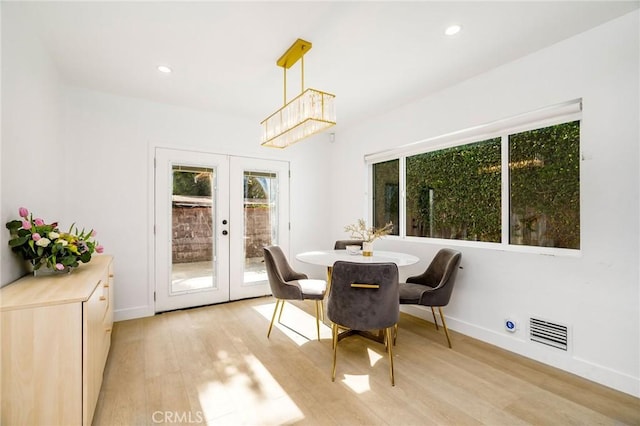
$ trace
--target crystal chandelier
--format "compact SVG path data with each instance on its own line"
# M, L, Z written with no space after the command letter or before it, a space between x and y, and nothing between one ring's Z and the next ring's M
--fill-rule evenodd
M284 148L307 137L322 131L336 124L336 117L334 101L335 95L313 89L304 89L304 55L313 45L309 42L299 39L277 60L277 65L284 68L284 106L261 122L262 132L261 145L269 147ZM286 71L299 60L301 58L301 74L302 88L300 94L287 103L286 90Z

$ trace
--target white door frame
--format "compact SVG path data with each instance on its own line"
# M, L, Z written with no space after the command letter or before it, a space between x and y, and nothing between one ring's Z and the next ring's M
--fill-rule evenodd
M267 295L271 293L266 275L262 281L245 282L244 223L244 192L243 183L245 170L260 172L276 173L278 182L277 202L278 206L277 243L287 253L289 248L289 162L285 161L225 155L168 148L156 147L154 151L154 199L153 203L154 229L153 247L154 299L153 311L157 312L224 302L246 298ZM216 168L216 181L212 192L219 201L214 200L213 225L215 251L215 270L218 274L216 288L195 291L191 294L170 295L171 255L171 211L162 209L171 205L171 195L167 188L172 183L172 167L175 164ZM227 221L227 225L222 225L223 220ZM165 240L163 245L159 238Z

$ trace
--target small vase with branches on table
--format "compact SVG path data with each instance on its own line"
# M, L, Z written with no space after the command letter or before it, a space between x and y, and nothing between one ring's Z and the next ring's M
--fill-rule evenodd
M381 238L391 233L393 229L393 223L389 222L381 228L367 227L366 223L364 219L358 219L357 223L345 226L344 231L350 233L352 238L363 240L362 251L363 256L373 256L373 243L376 239Z

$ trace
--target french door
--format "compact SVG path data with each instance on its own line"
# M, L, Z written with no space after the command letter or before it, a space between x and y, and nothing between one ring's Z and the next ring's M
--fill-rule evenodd
M155 312L217 303L270 294L262 250L265 245L277 244L287 251L289 236L289 166L287 162L160 148L156 148L155 157Z

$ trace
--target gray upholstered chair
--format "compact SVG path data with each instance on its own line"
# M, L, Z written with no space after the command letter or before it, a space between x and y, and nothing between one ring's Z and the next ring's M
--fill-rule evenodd
M372 330L384 330L386 343L389 359L391 382L394 386L394 378L392 344L392 331L399 318L398 268L394 263L362 263L339 261L333 265L332 288L328 296L327 309L327 316L332 323L333 355L332 381L335 381L337 349L339 337L338 332L338 327L353 330L363 331Z
M307 275L293 270L287 260L282 250L279 246L263 247L266 268L269 282L273 296L276 298L276 304L268 331L267 335L268 339L279 307L280 311L278 318L278 322L280 322L285 302L285 300L315 300L316 321L318 340L320 340L320 312L322 308L321 302L325 296L326 288L326 282L323 280L309 279Z
M353 239L351 240L338 240L336 241L334 246L334 250L345 250L347 245L356 245L360 246L361 249L364 241L362 240L357 240Z
M446 248L439 251L429 265L425 272L420 275L407 278L407 283L399 283L399 300L400 304L410 304L427 306L431 307L431 309L436 329L439 329L434 309L434 307L438 307L439 313L447 340L450 349L452 347L451 341L445 319L441 307L445 306L449 303L459 267L461 259L461 252Z

